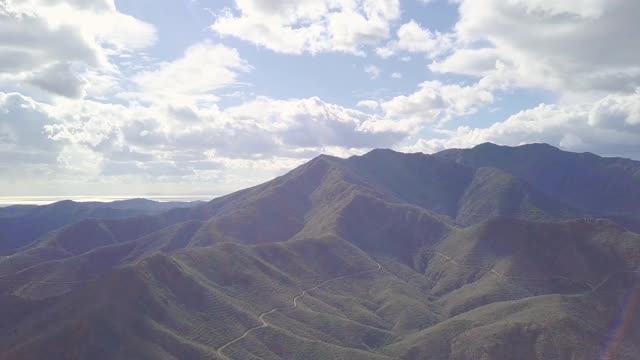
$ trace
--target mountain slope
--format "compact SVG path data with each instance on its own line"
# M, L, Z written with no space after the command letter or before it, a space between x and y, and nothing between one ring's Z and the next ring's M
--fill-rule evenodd
M640 329L633 321L636 300L640 298L640 236L615 222L616 217L634 218L629 204L614 202L601 210L610 220L589 217L594 213L570 195L560 196L558 188L532 178L538 169L551 170L555 157L571 159L577 156L537 146L498 150L484 163L469 162L456 150L431 156L380 150L349 159L321 156L274 180L193 207L122 219L83 220L54 230L13 255L0 258L0 309L0 326L0 359L79 358L194 359L508 359L595 359L605 352L612 359L636 359ZM616 193L606 181L619 185L634 184L634 172L617 172L615 181L605 176L597 178L595 192ZM601 164L633 163L602 158L594 164L575 159L585 169L604 171ZM611 346L614 329L621 320L626 333ZM518 165L510 153L519 153Z
M1 340L7 358L40 358L52 354L67 358L75 356L69 350L83 358L111 358L129 355L136 357L185 358L190 356L216 358L218 349L260 324L259 316L275 308L295 310L292 300L306 288L311 299L327 290L324 308L332 306L340 313L337 307L348 303L352 309L342 321L364 332L359 336L374 337L367 341L381 341L391 333L384 329L391 326L383 319L374 315L369 303L357 304L338 296L343 283L381 271L372 260L356 248L338 239L308 240L254 247L231 244L220 244L210 248L180 253L172 257L153 256L132 267L119 270L84 288L70 293L58 301L44 314L26 315L14 337ZM310 325L298 324L299 332L287 326L284 332L276 326L268 335L290 340L293 331L298 334L311 333L296 346L313 348L314 358L324 358L323 354L339 352L354 358L387 358L356 347L358 339L339 338L334 334L323 334L323 323L331 324L336 314L305 330ZM108 346L115 343L126 344L130 341L157 345L135 347L132 354L128 346ZM261 354L264 350L236 346L227 348L226 353L233 354L239 351L256 351ZM284 320L277 314L271 313L274 324ZM73 331L89 324L93 324L85 331ZM20 332L31 334L25 343ZM96 339L105 337L98 345ZM70 310L74 315L66 317Z
M11 206L0 209L0 255L8 255L28 245L39 237L52 230L87 219L121 219L141 215L158 214L174 208L185 208L198 205L198 202L189 203L179 202L159 202L143 199L132 199L105 203L101 202L86 202L62 201L48 205L38 206Z
M558 199L587 213L601 215L636 215L640 210L640 162L621 158L605 158L589 153L576 153L566 152L545 144L534 144L517 147L500 146L488 143L469 149L454 149L446 150L435 155L439 159L456 162L473 168L490 167L501 169L529 183L550 197Z
M363 156L349 158L348 162L353 170L364 177L369 184L380 191L389 193L403 202L410 203L442 215L462 225L471 225L496 216L508 216L536 220L547 220L575 216L579 213L567 205L547 196L525 182L510 174L494 167L473 168L433 156L419 153L413 154L403 154L388 150L375 150Z
M609 334L618 330L609 322L620 315L615 311L625 304L610 300L598 294L572 295L571 296L555 295L538 296L516 301L494 303L459 315L410 336L395 344L388 346L387 351L396 354L403 359L445 359L460 360L483 359L562 360L567 359L612 359L627 360L636 359L639 350L640 328L636 321L627 328L623 338L615 340L617 344L610 344Z
M178 252L172 256L154 255L132 266L118 270L52 301L43 312L28 312L12 323L6 323L0 332L15 334L0 340L4 358L34 359L53 354L66 358L202 358L323 359L331 357L357 359L441 359L475 359L479 358L500 359L517 352L524 359L562 359L565 353L588 359L606 340L606 335L596 330L610 326L629 286L633 286L634 278L624 278L624 272L638 266L637 253L625 255L631 263L613 266L614 276L596 276L602 281L592 290L575 289L573 295L534 295L525 293L511 301L477 303L470 310L451 317L448 309L453 291L443 291L444 285L467 278L470 258L487 264L500 255L507 264L518 264L519 252L505 253L504 244L488 244L482 252L479 245L470 246L464 258L467 262L441 265L462 267L463 271L438 269L437 263L427 265L424 275L406 275L412 271L394 260L373 258L344 240L328 238L301 240L250 246L228 243ZM621 359L633 359L634 339L638 339L638 329L632 328L622 346ZM504 270L521 276L517 286L540 287L538 280L530 281L511 266ZM460 238L454 234L441 241L439 251L448 251ZM628 234L629 238L618 250L627 253L629 247L637 249L638 235ZM493 238L493 227L476 241L484 242ZM553 341L559 334L571 334L573 341ZM610 240L609 233L595 236L600 241ZM515 226L507 219L499 226ZM487 248L498 254L487 257ZM591 347L576 346L585 340ZM436 274L448 274L445 279ZM483 282L481 277L471 282ZM518 226L537 226L531 223Z

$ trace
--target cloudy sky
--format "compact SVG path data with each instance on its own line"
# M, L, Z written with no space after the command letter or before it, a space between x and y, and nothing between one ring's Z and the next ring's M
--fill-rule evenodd
M137 195L222 194L264 181L321 153L343 156L362 153L376 147L430 153L449 147L468 147L487 141L510 145L543 141L564 149L640 159L640 8L637 0L115 0L0 0L0 196Z

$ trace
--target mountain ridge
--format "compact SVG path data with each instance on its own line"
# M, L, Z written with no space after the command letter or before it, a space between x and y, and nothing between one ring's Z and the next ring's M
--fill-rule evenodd
M567 185L557 179L570 179L578 184L585 173L614 169L617 179L606 174L593 178L604 185L590 190L594 198L620 193L609 181L629 192L640 191L635 175L635 163L570 153L540 145L504 149L484 144L477 149L456 150L430 155L379 150L345 159L322 155L271 181L197 205L134 218L86 220L57 229L16 254L0 258L0 304L20 309L0 330L0 359L35 359L54 355L59 358L280 359L502 359L517 355L520 360L595 358L610 334L601 330L613 327L630 291L640 284L636 275L640 268L640 235L616 217L634 218L634 208L630 202L605 202L596 214L574 197L587 191L579 185L572 194L561 195ZM620 360L634 359L640 334L640 325L631 323L621 344ZM534 175L551 168L558 172L547 181L536 179ZM563 164L576 163L574 167L557 166L557 151Z

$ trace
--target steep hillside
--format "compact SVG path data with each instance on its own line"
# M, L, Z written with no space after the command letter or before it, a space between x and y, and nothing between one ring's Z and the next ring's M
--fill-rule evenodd
M511 300L544 294L567 294L591 291L613 274L640 269L640 236L605 220L577 220L555 223L542 223L503 218L496 218L475 226L456 230L435 246L422 249L418 270L433 281L432 293L440 297L440 301L447 313L456 314L496 301Z
M576 255L556 250L542 265L549 269L539 274L544 269L521 262L537 263L549 253L522 258L527 252L527 239L521 239L515 244L503 243L513 234L501 232L500 228L529 229L529 236L548 235L547 242L560 232L569 230L571 225L525 223L506 219L462 233L455 232L438 243L439 256L425 249L427 263L422 275L391 258L372 257L348 242L337 238L309 239L250 246L228 243L176 252L173 256L153 255L131 266L109 273L41 306L39 312L24 311L0 327L0 333L12 334L1 339L2 359L38 359L43 357L108 359L128 357L139 358L289 359L293 358L324 359L332 357L354 359L502 359L516 353L523 359L563 359L570 354L579 358L592 358L606 345L608 333L602 331L613 325L635 280L631 273L638 265L638 235L622 233L626 240L614 245L608 257L624 252L627 263L612 264L611 269L590 270L598 284L588 288L553 282L553 278L576 276L582 282L582 268L563 272L567 266L558 253L583 258L599 250L585 251ZM581 236L560 247L608 249L611 236L618 230L597 223L585 226L584 234L592 234L588 226L597 226L601 231L581 245L574 244ZM618 348L619 359L633 359L638 330L633 325ZM468 293L464 296L471 311L454 311L462 290ZM510 299L496 295L514 294L512 287L522 287L521 295ZM447 259L446 251L453 251L457 246L461 258ZM494 288L487 284L486 276L492 276L497 280ZM547 289L555 284L560 290Z
M177 208L149 215L120 218L85 219L53 229L0 261L0 359L359 359L501 360L506 359L637 359L640 328L635 320L640 302L640 235L631 230L637 215L629 199L604 202L598 212L592 211L598 197L620 197L618 186L632 192L626 198L635 199L635 162L567 153L542 145L508 148L486 145L470 150L451 150L434 156L379 150L347 159L321 156L272 181L188 208ZM3 212L1 219L19 218L34 211L30 208L19 208L12 217ZM536 179L558 166L551 180ZM588 199L587 182L598 195Z
M591 214L608 215L636 215L640 210L640 162L621 158L605 158L589 153L576 153L566 152L545 144L534 144L515 147L500 146L488 143L469 149L454 149L446 150L434 156L444 161L451 161L474 168L487 167L499 168L527 182L549 196L557 199Z
M416 333L386 348L387 353L397 354L400 359L437 360L441 359L462 360L487 359L555 360L574 359L603 359L630 360L638 358L640 334L640 327L635 320L623 325L611 321L627 314L619 313L628 305L620 302L624 297L619 288L610 288L605 290L617 292L617 300L612 300L610 296L604 296L599 292L576 295L552 295L538 296L516 301L498 302L472 310ZM640 282L629 280L636 291L640 290ZM620 326L624 326L624 334L620 336Z
M393 297L386 293L388 284L415 292L410 287L384 273L374 260L358 249L339 239L323 239L250 247L227 243L196 251L181 252L170 258L158 255L146 259L136 266L122 269L60 299L44 313L26 314L19 320L20 326L4 323L2 331L11 333L6 327L13 327L13 336L1 338L0 345L5 350L0 358L38 359L44 357L108 359L125 357L146 358L224 358L230 356L241 358L279 358L285 354L308 354L309 358L322 359L333 355L356 359L389 358L371 351L368 347L379 346L390 338L396 315L385 318L375 314L377 303L395 306ZM355 301L347 296L358 288L364 297ZM344 334L336 333L335 322L342 323ZM367 290L367 283L378 283L377 290ZM429 317L429 305L425 302L422 309ZM254 342L254 336L263 340Z
M471 225L496 216L507 216L535 220L548 220L576 216L580 212L559 201L549 197L516 177L494 167L472 168L438 157L419 153L413 154L405 154L387 150L375 150L363 156L350 158L347 161L351 169L359 174L374 188L392 195L403 202L413 204L445 216L462 225Z

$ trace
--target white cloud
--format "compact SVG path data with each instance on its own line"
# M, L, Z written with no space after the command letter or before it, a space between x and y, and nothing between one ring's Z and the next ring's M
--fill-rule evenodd
M182 103L194 100L214 100L218 98L212 92L219 89L237 84L239 72L248 72L251 68L245 60L241 58L237 50L221 45L204 42L194 45L188 48L182 57L172 62L167 62L157 65L155 69L140 72L133 77L133 81L139 88L140 92L135 95L144 99L162 101L173 103Z
M3 45L0 51L0 71L4 74L13 74L29 70L58 61L79 61L91 66L100 66L106 60L97 47L77 32L75 28L68 26L52 27L46 19L25 13L12 12L4 5L0 4L0 41Z
M16 93L0 93L0 167L8 166L25 167L35 164L44 164L51 163L55 158L58 146L50 142L43 128L56 121L46 114L42 105L31 99Z
M390 145L405 137L406 133L393 129L379 131L369 126L382 120L359 111L324 102L317 98L294 100L273 100L265 98L260 98L255 101L225 110L224 114L232 118L237 126L260 129L260 137L270 133L270 138L274 139L279 148L294 151L298 148L313 148L318 149L327 147L362 148Z
M217 18L211 29L222 35L236 37L278 52L294 54L309 53L313 54L325 52L342 52L362 55L364 47L375 45L389 37L391 23L400 17L400 7L399 0L275 0L271 1L251 0L236 0L237 14L228 10Z
M379 109L379 105L378 101L372 100L361 100L363 101L359 101L356 105L358 107L366 108L372 111L375 111Z
M416 21L412 20L399 27L396 33L397 39L389 42L383 47L378 48L376 51L377 55L383 58L387 58L396 54L404 52L417 53L423 53L432 58L440 56L451 50L454 44L454 37L450 34L443 34L439 32L432 32L421 27Z
M155 28L117 11L113 0L8 0L0 4L0 85L14 87L27 95L0 93L0 172L0 190L30 193L32 188L51 189L66 184L73 193L107 182L131 191L174 191L186 182L198 188L225 192L266 180L322 152L346 157L376 147L393 147L403 150L437 151L446 147L466 147L487 141L513 145L530 142L546 142L571 150L640 157L640 94L634 93L640 78L640 52L633 40L639 27L633 18L639 7L628 1L580 0L578 5L540 0L529 1L459 0L461 18L453 33L440 35L411 20L396 29L394 39L388 39L401 16L398 0L236 0L237 9L221 14L211 27L222 36L233 36L276 51L291 54L337 52L362 55L373 46L380 57L396 56L400 61L411 61L409 54L433 59L429 67L433 72L470 74L478 80L467 85L424 80L413 93L386 98L367 96L355 106L361 111L323 102L319 98L281 99L258 97L241 87L242 75L253 69L234 48L207 42L195 43L177 60L157 62L137 52L155 42ZM487 128L460 126L453 130L443 130L448 120L471 114L495 102L499 91L516 86L556 90L563 98L561 105L543 105L521 112ZM612 95L592 94L593 102L580 101L571 105L566 94L589 92L593 89ZM373 79L381 77L383 71L373 64L362 69ZM219 108L218 97L234 98L235 107ZM34 87L57 97L28 96ZM442 138L419 139L429 130ZM402 72L392 72L389 78L402 78ZM129 69L123 75L118 66ZM111 96L118 93L117 104Z
M100 175L104 158L100 153L94 151L88 147L75 144L71 144L63 147L58 155L57 160L60 165L65 171L67 175L71 175L96 176Z
M150 25L117 11L112 0L94 1L82 1L8 0L0 4L0 41L3 45L0 49L0 80L13 86L26 82L52 94L73 97L84 96L88 84L86 78L117 72L117 67L110 62L111 56L149 46L155 41L155 29Z
M462 73L489 78L485 81L504 86L540 87L561 92L563 96L583 94L593 97L611 92L622 93L632 93L640 84L640 49L635 38L640 29L636 16L640 11L640 2L621 0L582 0L571 2L540 0L532 1L516 0L512 1L490 0L462 0L459 5L460 19L454 28L461 48L450 57L431 66L433 71Z
M466 147L487 141L513 145L530 142L547 142L571 150L585 150L637 157L640 140L639 111L640 95L607 97L595 103L576 106L542 105L515 115L486 129L460 127L454 131L436 130L444 135L441 139L409 141L419 136L426 123L469 111L487 101L477 88L425 82L417 92L406 98L394 98L382 104L382 115L373 115L323 102L316 98L281 100L261 98L224 110L206 107L153 104L146 106L131 104L127 106L101 103L88 100L73 100L47 105L17 94L1 94L0 100L0 143L6 158L0 157L0 168L12 168L0 183L12 177L26 179L31 184L47 174L55 174L57 183L78 186L77 181L119 183L122 189L134 189L123 184L147 184L142 189L173 189L181 183L200 184L205 189L215 183L215 192L225 192L265 180L320 153L329 153L342 156L361 153L373 147L392 147L409 151L435 151L448 147ZM358 105L373 108L377 103L371 99ZM407 103L409 111L406 116L399 112Z
M448 120L453 117L474 113L478 108L494 103L494 97L492 93L477 85L466 86L456 85L445 85L438 81L426 81L419 85L419 90L409 95L400 95L380 104L387 118L393 119L406 120L421 124Z
M58 168L60 176L80 174L83 167L87 168L82 176L115 175L139 175L146 170L148 177L154 174L144 163L154 164L154 171L165 171L172 176L190 176L198 171L212 171L211 164L202 167L204 161L224 164L220 159L268 160L278 158L307 159L327 150L346 149L367 149L379 146L391 146L407 136L407 132L398 128L378 126L384 119L355 110L323 102L317 98L282 100L261 98L223 110L212 107L182 106L155 104L145 106L137 104L123 105L107 104L89 100L71 100L59 102L53 105L40 103L17 94L4 95L0 107L6 114L0 128L4 142L21 151L29 149L47 158L50 168ZM24 141L32 141L31 146Z
M429 66L432 71L441 72L448 72L461 73L479 76L486 76L495 71L497 62L505 60L500 57L500 55L496 48L488 48L466 49L462 48L457 50L452 54L443 60L434 62Z
M84 91L87 81L81 73L74 70L74 64L67 62L59 62L47 66L29 75L27 82L49 92L68 97L76 98L84 96Z
M113 0L8 0L7 7L15 13L22 14L28 14L44 20L53 28L64 26L72 27L82 36L107 50L107 52L119 52L148 47L154 43L157 35L155 28L151 25L118 11Z
M611 95L607 96L595 103L589 114L589 125L595 127L616 129L621 131L636 132L640 135L640 93L638 92L633 96L619 96ZM640 144L637 146L640 148Z
M84 10L91 10L98 11L113 10L114 6L113 1L109 0L11 0L10 4L14 6L21 7L27 6L31 7L36 6L46 6L67 5Z
M380 47L376 49L376 54L380 57L384 59L386 59L394 55L396 53L395 52L392 48L388 47Z
M399 141L411 137L417 136L427 125L435 123L439 127L453 118L474 113L480 108L488 105L494 102L494 97L492 93L477 84L465 86L453 84L453 85L444 84L438 81L426 81L421 83L416 91L408 95L402 95L379 101L367 100L359 102L356 106L369 108L373 110L379 110L379 116L362 124L361 129L379 133L393 132L405 135L397 140ZM372 147L381 147L384 145L376 144Z
M369 78L373 80L378 79L382 71L381 69L374 65L366 65L364 68L364 72L368 74Z

